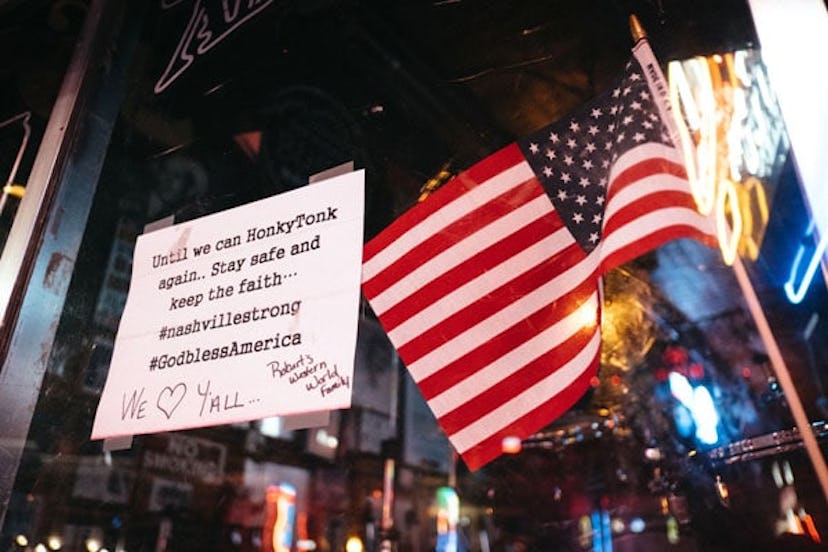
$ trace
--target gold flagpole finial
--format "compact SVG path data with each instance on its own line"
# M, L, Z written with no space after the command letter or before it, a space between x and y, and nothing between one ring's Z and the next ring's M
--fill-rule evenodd
M640 22L635 14L631 14L629 19L630 27L630 31L634 42L638 42L641 38L646 38L647 34Z

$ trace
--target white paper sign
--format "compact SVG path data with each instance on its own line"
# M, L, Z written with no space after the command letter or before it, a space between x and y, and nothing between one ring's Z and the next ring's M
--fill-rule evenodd
M350 407L356 342L363 231L364 171L357 171L260 201L140 236L136 242L130 291L119 328L107 381L98 406L91 437L97 439L238 422L280 415Z

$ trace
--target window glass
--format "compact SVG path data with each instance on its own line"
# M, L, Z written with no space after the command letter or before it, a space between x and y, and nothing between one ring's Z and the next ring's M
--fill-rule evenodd
M12 6L18 2L10 2L0 8L0 13L7 12L0 24L3 45L0 63L0 78L5 85L0 93L0 179L3 187L0 193L0 252L4 247L19 204L24 195L29 173L46 123L56 98L86 11L80 6L69 3L55 3L35 1L19 7Z
M120 110L106 154L20 466L0 533L0 548L14 550L324 550L379 550L384 539L400 550L696 550L785 549L785 540L816 545L828 531L828 508L772 364L737 283L715 249L684 241L669 244L608 274L603 283L603 345L600 371L583 397L558 420L477 471L470 472L454 452L367 302L361 302L352 405L309 426L287 417L136 436L126 448L110 451L88 438L128 294L136 238L157 221L184 222L305 186L314 175L349 162L366 173L364 240L369 240L420 199L472 164L583 104L607 87L630 53L627 13L615 2L593 11L579 3L516 3L445 1L422 4L377 2L156 0L131 11L123 29L139 29ZM825 284L820 279L801 308L780 301L788 249L784 244L791 221L806 217L792 163L785 151L767 185L774 199L761 257L749 266L775 329L791 324L781 343L819 440L825 436L826 399L819 359L827 352ZM666 61L748 44L753 37L745 7L714 10L704 19L688 8L658 9L649 5L642 15L653 28L653 44ZM27 127L46 115L49 93L22 88L19 104L0 125L1 167L13 166ZM55 2L51 10L13 10L14 16L58 42L68 40L52 17L73 15L71 2ZM60 58L69 50L36 41L22 51L38 62ZM28 75L21 63L13 78L30 89L45 86L61 71ZM35 138L30 138L15 181L22 181ZM9 188L3 213L14 211L15 191ZM708 34L691 24L715 20Z

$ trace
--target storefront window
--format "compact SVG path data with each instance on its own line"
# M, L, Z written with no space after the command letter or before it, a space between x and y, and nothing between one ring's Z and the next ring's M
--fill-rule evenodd
M784 358L817 443L824 448L828 403L821 360L828 351L826 284L818 270L804 300L792 304L783 289L799 244L808 239L808 214L781 118L766 82L747 5L713 3L609 3L598 9L578 3L433 3L155 0L104 10L109 43L97 53L76 114L80 123L62 175L49 184L75 198L63 205L54 191L43 198L46 237L63 212L78 214L77 251L59 255L32 241L32 256L18 259L23 268L45 263L50 270L12 300L2 328L8 336L0 381L9 399L37 407L9 421L9 435L28 424L26 439L6 437L0 419L0 452L13 476L0 479L0 550L228 550L398 550L402 551L631 550L784 550L793 545L818 547L828 535L828 506L814 458L804 442L765 338L736 278L719 250L682 238L608 273L603 280L601 368L582 398L558 419L527 438L504 443L505 454L472 472L456 454L365 297L360 298L352 406L309 420L288 416L139 435L109 443L89 439L130 288L136 238L151 229L190 221L307 186L324 171L365 169L364 242L443 184L485 157L577 108L609 86L631 52L627 8L638 9L666 71L669 60L684 65L683 114L692 120L703 89L699 63L709 72L714 53L732 61L743 86L719 86L717 94L744 95L730 107L728 128L741 124L744 134L717 135L734 153L726 163L755 223L738 250ZM17 88L0 96L0 167L8 176L1 202L0 246L6 241L53 101L84 19L107 2L10 2L0 50L21 52L21 62L0 65ZM64 290L40 299L58 314L34 345L19 336L45 314L31 298L41 289ZM39 346L42 378L21 386L23 348ZM710 137L693 128L687 137L700 150ZM723 215L735 225L733 203Z

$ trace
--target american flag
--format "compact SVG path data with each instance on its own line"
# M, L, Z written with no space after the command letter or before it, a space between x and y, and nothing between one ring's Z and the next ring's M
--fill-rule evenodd
M445 433L469 468L475 470L501 454L504 437L526 438L568 410L587 390L598 369L600 354L600 275L676 237L693 237L707 241L713 237L708 220L697 213L674 136L663 75L646 41L641 40L617 85L576 113L498 151L449 181L430 197L407 212L364 246L363 291Z

